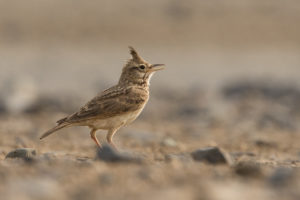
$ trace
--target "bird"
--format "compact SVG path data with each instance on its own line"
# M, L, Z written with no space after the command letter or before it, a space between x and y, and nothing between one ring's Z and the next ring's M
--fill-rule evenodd
M134 121L140 114L149 100L149 93L150 79L154 73L165 68L165 64L151 64L142 58L133 47L129 46L129 50L131 57L127 62L122 69L121 75L117 84L103 91L89 101L82 107L78 111L59 120L57 122L56 126L45 132L40 138L41 140L55 132L61 129L74 126L86 126L90 128L90 136L99 148L103 148L102 147L96 136L96 130L107 130L106 139L108 144L117 149L117 148L113 141L114 134L122 127Z

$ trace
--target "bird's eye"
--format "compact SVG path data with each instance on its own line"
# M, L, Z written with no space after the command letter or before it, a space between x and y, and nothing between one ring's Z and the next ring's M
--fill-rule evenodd
M139 68L143 70L144 68L145 70L145 65L140 65Z

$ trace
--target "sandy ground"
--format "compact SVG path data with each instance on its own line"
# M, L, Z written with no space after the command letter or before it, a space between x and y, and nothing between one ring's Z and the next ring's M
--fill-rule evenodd
M25 3L13 1L0 1L0 199L147 199L197 199L206 200L265 199L300 199L300 170L299 127L300 113L300 75L299 3L293 0L272 2L248 1L233 2L203 1L155 1L148 3L105 1L101 0L83 4L76 1L42 1L30 0ZM166 69L154 75L151 82L151 98L141 116L132 124L119 130L114 139L120 152L137 158L142 162L110 162L99 159L96 146L90 138L88 128L75 127L62 130L40 142L38 138L42 133L53 126L56 120L75 111L98 92L116 83L123 65L129 57L127 45L133 45L147 61L154 63L166 63ZM191 153L209 147L218 147L226 158L226 162L221 164L195 160ZM37 152L30 159L6 158L8 154L18 148L32 148ZM100 141L105 142L105 131L98 131ZM140 11L141 6L146 9Z
M95 143L89 137L87 128L71 128L63 130L42 141L38 141L38 136L53 125L55 120L69 112L61 112L62 108L75 110L77 105L73 107L69 105L72 100L68 102L58 102L48 101L40 106L35 104L23 114L5 114L5 110L1 116L0 189L2 198L7 199L128 199L136 198L141 199L258 199L298 199L300 195L298 190L299 184L299 130L298 125L300 108L297 104L300 91L289 88L264 88L264 86L254 84L250 85L237 84L220 93L220 101L226 105L218 105L206 100L204 91L194 90L174 93L167 89L153 91L152 101L139 119L131 125L123 128L116 134L115 141L120 151L137 156L142 159L142 163L118 162L111 163L97 159ZM206 162L193 160L190 153L198 149L202 149L208 147L218 147L230 158L227 164L210 164ZM12 159L4 157L12 150L25 147L35 148L37 154L32 160ZM105 133L100 131L98 135L101 141L105 141ZM221 108L225 109L222 114Z

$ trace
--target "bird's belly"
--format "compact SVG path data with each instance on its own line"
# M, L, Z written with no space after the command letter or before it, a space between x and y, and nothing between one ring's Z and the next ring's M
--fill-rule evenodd
M98 119L92 122L91 125L93 128L98 129L109 129L122 126L130 123L134 121L138 116L141 113L142 109L141 110L117 116L108 118L106 119Z

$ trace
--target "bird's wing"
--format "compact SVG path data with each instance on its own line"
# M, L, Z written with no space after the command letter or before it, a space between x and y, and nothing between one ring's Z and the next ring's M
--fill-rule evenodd
M119 88L115 86L107 90L106 90L99 95L94 98L90 101L77 112L69 116L58 121L58 125L65 122L70 123L77 123L82 122L86 120L93 119L103 119L107 118L112 117L130 112L135 111L141 108L148 99L148 95L141 95L140 93L134 92L134 88Z

